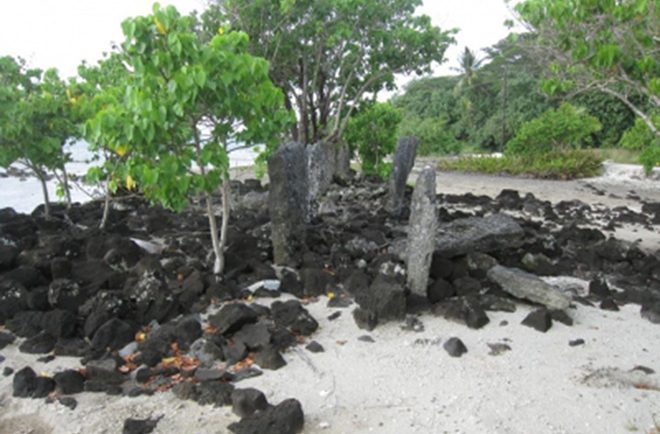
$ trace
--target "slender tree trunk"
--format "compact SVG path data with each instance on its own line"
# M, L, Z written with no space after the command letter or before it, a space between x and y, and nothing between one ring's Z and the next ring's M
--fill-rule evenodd
M206 204L206 210L211 233L212 246L215 258L213 270L214 274L218 275L222 273L224 266L224 254L222 246L220 245L217 222L212 205L212 197L208 192L204 192L204 197ZM201 160L201 155L202 151L200 137L197 129L196 122L193 122L193 129L195 138L196 160L202 177L206 178L206 169ZM223 193L223 209L224 207L225 196ZM225 214L223 211L223 225L224 223ZM224 146L226 151L226 143Z
M299 140L299 136L298 123L296 122L292 122L291 129L291 138L294 142ZM284 102L285 104L285 108L289 111L293 111L293 106L290 98L288 94L288 93L284 92L285 98Z
M105 229L109 215L110 203L110 199L111 195L109 189L106 185L106 191L104 201L102 218L99 227L101 230Z
M506 141L506 126L507 122L506 118L508 85L508 68L505 63L504 70L503 95L502 114L502 140L501 144L500 151L503 152Z
M217 274L221 274L224 272L225 264L225 259L224 255L227 239L228 224L229 224L231 204L229 179L226 173L223 178L222 189L222 219L219 246L220 256L217 257L218 269Z
M49 195L46 182L45 176L40 169L35 167L34 171L39 180L41 184L44 198L44 215L46 219L50 219L50 204Z
M65 194L67 209L70 209L72 205L72 202L70 189L68 173L67 174L66 168L64 164L63 163L61 168L62 172L62 176L63 186Z
M214 274L221 274L223 265L224 267L223 254L220 244L217 223L212 206L212 196L208 193L204 193L206 204L207 215L211 232L212 246L215 257L213 271Z

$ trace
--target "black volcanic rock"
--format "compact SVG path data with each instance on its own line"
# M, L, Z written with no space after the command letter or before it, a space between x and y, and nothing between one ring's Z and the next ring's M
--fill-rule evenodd
M276 406L263 411L254 413L229 426L229 430L236 434L296 434L302 432L304 425L304 416L301 404L296 399L287 399Z
M552 320L551 313L546 309L538 309L528 314L522 322L523 325L533 328L541 332L547 332L552 326Z
M464 354L468 352L467 348L462 341L458 338L452 337L443 344L443 347L451 357L460 357Z
M217 314L209 316L208 320L221 334L232 333L237 331L246 324L257 322L258 317L257 313L252 309L243 303L233 303L225 305Z

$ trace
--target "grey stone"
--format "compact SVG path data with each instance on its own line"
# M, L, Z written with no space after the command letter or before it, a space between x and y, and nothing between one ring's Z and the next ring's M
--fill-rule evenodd
M267 207L268 203L268 192L254 191L250 191L245 194L239 197L237 201L237 208L242 209L254 211L259 211Z
M316 341L311 341L305 348L309 351L313 353L318 353L323 352L325 351L322 345L320 344Z
M641 312L641 316L646 319L652 323L656 324L660 324L660 301L656 301L642 305Z
M570 299L561 292L534 275L528 273L518 269L502 267L498 265L489 270L488 274L488 278L499 285L504 291L518 298L527 300L541 304L551 309L563 310L568 308L570 304Z
M338 179L343 180L349 180L351 177L351 170L350 166L351 154L349 146L341 142L336 148L336 154L335 175Z
M405 318L406 308L406 300L403 286L394 278L381 274L379 274L366 291L355 298L361 308L374 315L377 321L396 320L401 320ZM361 324L356 316L356 323Z
M446 341L443 345L443 347L451 357L460 357L464 354L468 352L467 348L459 338L453 337Z
M535 329L538 331L545 333L552 327L552 318L550 313L545 309L539 309L528 314L524 319L521 324Z
M444 257L453 257L470 253L475 251L485 253L508 247L517 247L521 245L524 232L521 226L510 216L498 213L485 217L471 217L455 220L449 223L440 225L436 239L436 253Z
M579 339L571 340L569 342L569 346L573 347L583 345L585 345L585 340L580 338Z
M271 346L268 346L257 352L254 358L255 363L261 367L262 369L275 370L279 369L286 365L286 362L277 349Z
M212 366L217 360L221 360L224 356L221 348L206 338L202 337L195 341L191 346L189 353L200 361L203 366Z
M247 388L245 389L235 389L232 393L231 397L232 403L232 411L240 417L247 417L258 411L265 411L268 407L268 403L264 394L259 390L252 388Z
M489 355L494 356L498 356L504 353L504 352L511 351L511 347L507 344L501 343L487 343L488 347L490 348Z
M534 254L528 252L523 257L521 261L524 268L528 271L538 275L553 276L558 274L558 268L552 260L542 253Z
M238 422L229 425L228 430L236 434L255 434L259 433L278 434L296 434L303 431L304 423L304 414L300 402L294 399L287 399L274 407L270 407L263 411L256 412L249 416L243 418Z
M429 275L435 244L435 235L438 225L438 220L436 206L436 174L434 168L427 167L420 173L415 187L411 204L411 211L409 223L406 261L408 273L407 278L408 286L412 293L423 297L427 297L427 290Z
M301 143L291 143L279 148L269 160L268 167L270 183L269 200L269 209L271 220L271 238L273 245L273 258L275 264L297 266L300 261L299 255L305 243L304 236L304 226L308 212L308 197L307 161L305 149Z
M319 142L306 147L307 169L308 197L308 211L307 220L311 219L316 213L318 207L317 203L321 195L326 192L331 183L335 173L336 159L336 151L334 143L330 142Z
M388 204L388 208L392 215L400 217L404 209L404 197L407 180L415 160L418 141L415 137L403 137L399 139L393 162L393 168L390 180Z

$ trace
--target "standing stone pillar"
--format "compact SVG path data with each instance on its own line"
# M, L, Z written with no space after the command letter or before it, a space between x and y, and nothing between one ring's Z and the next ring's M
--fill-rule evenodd
M401 217L404 207L404 197L407 179L414 165L418 141L415 137L402 137L399 141L396 150L393 163L393 168L390 180L388 204L388 208L391 214L396 217Z
M317 207L317 202L320 196L326 192L332 182L336 166L336 153L334 143L318 142L306 148L308 185L308 213L307 217L308 221L316 215Z
M339 143L336 149L336 159L335 176L341 180L346 181L351 179L351 169L350 165L351 161L351 155L350 150L348 144L344 143Z
M268 202L271 221L271 238L273 245L273 251L274 263L278 265L298 266L305 243L304 239L306 218L308 214L308 198L307 155L304 145L297 143L290 143L279 148L271 157L268 162L268 170L270 182L269 198Z
M438 227L438 219L436 205L436 170L427 166L418 176L411 203L411 211L408 230L406 260L407 266L407 280L408 286L412 293L426 298L429 274L432 258L436 245L436 234Z

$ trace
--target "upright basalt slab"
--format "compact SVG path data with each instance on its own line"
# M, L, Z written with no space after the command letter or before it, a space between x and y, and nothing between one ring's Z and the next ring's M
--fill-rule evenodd
M399 140L393 162L393 169L390 179L388 203L388 209L391 214L396 217L401 217L405 208L404 196L408 177L414 165L418 141L415 137L404 137Z
M411 203L411 211L408 229L406 260L408 273L407 278L408 286L412 293L426 298L429 274L433 253L435 249L435 237L438 226L438 219L436 205L436 171L430 167L426 167L418 176Z
M273 258L276 265L298 266L305 243L305 225L308 214L309 194L307 168L307 153L304 145L297 143L289 143L279 148L271 157L268 162L268 168L270 183L269 197L268 201L271 220L271 238L273 245Z
M306 167L308 190L308 203L306 219L309 221L316 215L318 200L327 190L332 182L336 167L336 161L337 157L334 143L319 142L306 147L307 169Z

